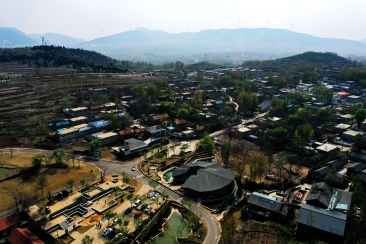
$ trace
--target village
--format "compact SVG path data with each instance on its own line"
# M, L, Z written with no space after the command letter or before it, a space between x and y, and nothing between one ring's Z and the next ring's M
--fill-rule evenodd
M162 70L133 74L127 78L117 74L78 74L81 78L62 87L58 81L48 76L39 76L37 83L28 82L25 75L3 81L4 87L0 91L8 104L20 94L29 101L42 89L58 93L57 102L49 100L43 104L44 111L33 102L23 112L30 118L10 121L9 109L3 108L2 132L14 130L13 134L4 134L0 160L9 173L2 175L0 184L9 200L9 206L1 207L3 213L0 223L0 238L11 243L20 236L34 236L42 243L80 243L85 238L91 238L97 243L171 243L165 238L164 222L172 220L175 212L186 219L170 225L179 243L233 243L237 240L245 240L249 243L258 243L272 237L273 243L298 243L318 240L329 243L357 242L365 238L361 227L365 226L366 140L364 131L366 115L365 89L357 82L344 79L341 73L342 63L338 65L318 64L323 69L313 78L305 71L299 76L282 74L271 68L255 65L225 68L180 70L168 75ZM41 199L33 195L25 203L19 199L24 196L9 187L17 177L37 181L42 189ZM66 178L66 170L64 185L45 193L53 178L49 173L53 167L57 170L79 168L86 171L82 177ZM33 154L26 171L14 162L28 147ZM18 135L22 122L34 128L27 138ZM42 174L46 175L49 183L39 183ZM10 214L5 214L5 209L11 209ZM90 78L90 83L83 83Z

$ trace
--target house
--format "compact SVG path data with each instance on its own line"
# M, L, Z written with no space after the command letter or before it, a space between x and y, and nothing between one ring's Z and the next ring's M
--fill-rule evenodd
M144 141L133 138L131 138L124 141L124 146L122 147L116 147L112 148L113 150L116 155L125 157L128 156L132 156L137 154L141 154L148 150L148 144Z
M177 119L175 120L174 121L174 125L177 127L181 127L186 125L187 123L188 122L184 119Z
M267 218L272 217L286 217L288 213L289 209L287 205L287 204L280 202L276 197L272 197L261 193L256 192L252 192L254 193L251 193L248 199L248 212L255 215Z
M359 153L355 152L351 152L350 155L350 161L355 162L359 162L366 163L366 155L364 154Z
M353 96L348 96L347 100L346 100L348 104L357 104L361 102L362 102L362 96L358 96L352 95Z
M343 132L350 128L351 126L352 125L341 123L337 125L336 124L335 128L337 132Z
M160 128L160 129L153 126L152 127L148 127L146 131L147 136L149 136L151 141L149 144L165 143L166 139L166 129L164 129Z
M219 106L223 106L224 104L225 103L221 100L216 100L215 102L215 106L218 107Z
M16 228L7 239L12 244L45 244L44 242L35 235L27 228Z
M11 232L15 229L16 229L20 222L18 215L14 214L0 219L0 239L1 239L10 235Z
M78 116L80 117L70 118L69 120L71 125L77 125L85 123L88 123L88 118L84 116Z
M344 160L337 159L335 160L333 160L326 163L325 165L332 169L333 168L335 168L337 170L341 170L345 164L347 162L342 161Z
M327 155L331 154L331 153L336 151L340 151L340 150L337 146L327 143L324 144L316 148L317 151L322 154Z
M346 226L347 214L336 211L333 211L311 205L307 204L303 204L301 207L298 215L296 221L298 224L298 230L308 233L312 233L315 229L324 232L339 236L344 236Z
M354 143L358 141L361 137L361 133L357 131L351 130L347 130L342 133L342 139L347 142L350 143Z
M91 127L87 125L89 124L82 124L74 126L73 126L69 128L60 129L56 132L55 136L58 141L60 142L64 142L79 137L84 136L93 132L95 130Z
M165 114L161 114L149 116L146 121L147 124L150 125L158 125L164 120L168 119L169 117L169 116L166 112Z
M318 169L313 171L313 177L316 179L324 179L325 176L329 173L331 168L329 166L325 166L323 167L322 167Z
M356 174L360 172L365 168L364 164L363 164L359 162L358 163L354 163L349 167L347 169L347 174Z
M339 118L339 120L341 123L350 124L352 123L354 119L354 115L350 114L343 114L345 115L340 115Z
M86 115L90 113L90 110L86 107L77 107L79 108L65 109L64 108L64 112L68 114L68 115L72 117L76 117Z
M202 126L197 126L195 129L195 133L198 135L202 134L205 130L205 126L201 125Z
M100 130L109 128L112 124L113 123L109 120L98 120L100 121L95 121L90 123L90 124L95 130L96 131L100 131Z
M93 114L97 114L103 112L101 111L105 111L105 108L100 105L96 105L94 106L90 106L90 113Z
M330 186L324 182L320 182L312 185L312 186L305 200L307 204L317 207L325 209L343 211L341 212L346 212L350 209L352 192L343 191Z
M96 136L96 137L102 144L102 146L109 145L107 144L112 144L116 142L120 139L118 134L114 132L106 132L108 133L103 133Z
M194 130L192 128L188 128L184 131L182 131L181 136L183 138L190 138L194 137Z

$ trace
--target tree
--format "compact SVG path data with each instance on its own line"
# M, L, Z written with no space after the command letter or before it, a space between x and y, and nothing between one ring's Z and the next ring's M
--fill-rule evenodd
M365 110L361 109L357 109L354 116L355 116L356 122L357 120L358 130L361 126L361 124L366 118L366 114Z
M80 185L84 188L86 184L86 179L81 179L79 183L80 183Z
M47 214L44 206L40 206L37 211L38 214L43 218L45 218L43 217L47 215Z
M45 164L46 164L48 168L49 170L53 159L53 156L51 155L47 156L45 156L44 159Z
M60 165L61 165L62 161L65 156L65 150L63 149L56 149L52 151L52 155L54 159L55 158L56 163Z
M171 102L162 101L160 104L160 112L162 113L166 113L170 114L174 106L175 105Z
M94 239L94 238L88 235L87 235L83 237L82 240L82 244L92 244L92 243Z
M108 210L105 214L105 218L106 218L108 222L108 226L110 226L110 220L118 215L117 214L117 213L110 210Z
M288 163L288 158L287 154L283 153L282 153L277 161L276 160L275 167L279 173L279 178L282 179L282 170L284 166Z
M150 178L148 182L149 186L151 186L154 190L155 192L155 190L158 185L158 184L154 179Z
M181 203L185 206L189 208L187 209L190 209L192 204L192 201L188 199L183 198L181 201Z
M69 179L66 184L70 187L71 191L72 190L75 183L75 180L73 179Z
M116 186L114 187L112 187L112 194L115 196L113 197L117 197L120 192L122 191L120 187Z
M213 150L215 146L215 145L212 138L211 138L209 134L205 134L202 139L198 142L198 148L201 148L205 150Z
M247 166L246 160L245 160L242 158L235 158L234 162L235 162L234 172L238 175L239 181L240 184L242 181L243 176L246 174L246 164Z
M202 110L203 105L202 96L202 92L200 91L195 91L194 96L191 100L190 103L191 108L194 110Z
M189 110L185 108L180 108L177 113L177 118L182 119L188 119L189 117Z
M48 181L46 177L43 174L39 176L36 180L37 185L38 189L42 190L41 191L42 196L43 194L43 192L44 188L48 186Z
M125 183L124 180L125 179L127 175L125 171L122 171L121 173L123 185Z
M102 148L102 143L98 138L94 138L89 144L89 146L92 152L100 148L101 146Z
M230 138L227 143L224 144L222 149L221 151L221 155L224 163L226 167L228 166L229 162L229 158L232 152L232 144Z
M311 141L314 137L315 134L313 129L311 125L308 123L304 126L303 131L303 138L305 141L306 142Z
M261 178L265 172L268 167L268 161L266 157L262 154L257 152L254 152L251 156L249 165L250 167L250 175L252 179L256 179L258 176L261 182Z
M35 155L32 158L32 164L34 168L40 168L42 162L45 156L42 154L39 153Z

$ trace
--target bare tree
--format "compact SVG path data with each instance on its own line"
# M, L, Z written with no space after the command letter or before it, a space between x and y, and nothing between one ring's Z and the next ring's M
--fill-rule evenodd
M44 191L44 188L48 186L48 182L47 178L43 175L42 174L36 179L37 187L40 191L41 189L41 193L42 195L44 194L43 189Z

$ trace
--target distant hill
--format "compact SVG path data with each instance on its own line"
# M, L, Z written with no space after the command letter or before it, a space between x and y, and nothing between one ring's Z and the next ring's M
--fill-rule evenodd
M44 40L49 42L50 45L59 46L63 46L70 47L82 42L84 42L86 41L81 39L70 37L70 36L53 33L47 33L43 34L31 34L27 36L39 42L41 42L41 38L44 37Z
M128 31L109 36L99 38L86 42L77 45L85 49L98 51L113 57L117 58L121 55L133 58L136 57L149 61L153 61L162 57L162 59L175 58L180 55L185 57L187 53L194 54L201 54L201 62L203 58L202 53L207 53L211 55L218 53L225 53L236 52L247 60L252 58L244 56L248 53L273 53L277 56L284 56L310 51L333 52L347 56L353 53L362 54L366 54L366 44L356 41L331 38L322 38L283 29L260 28L252 29L245 28L233 29L204 30L196 33L187 33L172 34L161 31L149 30L141 28L132 31Z
M19 47L30 46L39 44L40 43L28 37L22 32L14 28L9 28L3 27L1 28L0 29L0 46L1 48L14 47Z
M67 48L58 46L54 46L37 46L21 48L13 48L0 49L0 62L18 62L30 66L47 68L50 67L67 67L87 72L107 72L105 73L113 72L118 73L127 71L127 69L123 67L123 63L96 52L79 49Z

